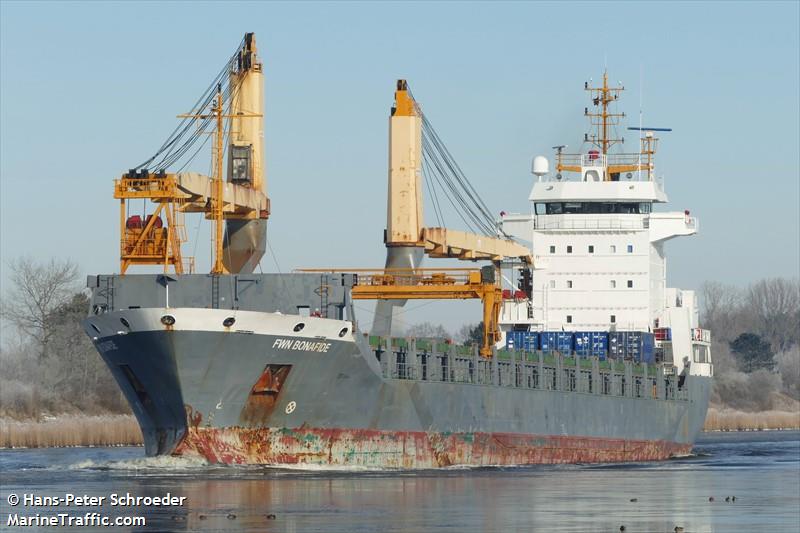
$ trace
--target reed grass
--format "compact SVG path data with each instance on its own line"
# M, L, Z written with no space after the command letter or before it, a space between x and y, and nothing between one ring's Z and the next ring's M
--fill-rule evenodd
M728 408L721 408L709 407L704 427L704 431L746 431L769 430L793 430L800 429L800 411L781 411L773 410L757 412L745 412Z
M39 422L34 420L18 421L7 419L0 419L0 448L25 448L87 446L138 445L143 443L142 435L136 419L130 415L103 415L97 416L75 415L61 415L56 418Z

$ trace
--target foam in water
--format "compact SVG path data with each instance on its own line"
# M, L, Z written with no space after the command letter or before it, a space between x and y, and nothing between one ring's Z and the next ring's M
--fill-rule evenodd
M66 467L71 470L81 470L85 469L94 470L148 470L173 471L207 467L209 463L201 458L171 457L173 456L158 456L154 457L144 457L126 460L114 461L97 461L90 459L83 460Z

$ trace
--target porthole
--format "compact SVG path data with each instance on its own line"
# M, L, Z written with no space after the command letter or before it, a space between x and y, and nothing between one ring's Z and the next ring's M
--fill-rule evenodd
M231 327L235 322L235 318L233 317L227 317L223 322L223 326L227 328Z
M296 324L293 329L294 332L299 332L304 329L305 325L305 324L301 322Z
M120 323L127 328L131 328L130 324L126 318L122 317L120 317Z
M175 324L175 317L171 315L163 315L160 320L163 325L167 326L171 326Z
M90 323L91 327L99 334L101 333L100 329L95 325L96 324Z
M348 328L346 327L344 328L343 328L339 331L338 335L340 338L345 336L348 332Z

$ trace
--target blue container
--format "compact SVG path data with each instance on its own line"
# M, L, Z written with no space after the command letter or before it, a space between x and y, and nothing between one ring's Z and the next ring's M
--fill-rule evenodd
M573 347L575 354L581 357L590 357L592 349L591 342L591 332L575 332L573 338Z
M508 331L505 338L506 344L506 349L509 350L515 350L516 348L516 339L515 332L513 331Z
M523 350L527 352L533 352L537 350L538 344L538 340L539 334L536 332L522 332L522 342Z
M626 337L624 332L608 332L608 356L613 359L623 359L626 353L625 348Z
M592 332L591 336L592 348L592 355L597 356L601 359L605 360L608 349L608 334L605 332Z
M655 363L655 337L653 333L633 331L635 332L608 332L608 357L618 359L628 359L637 362Z
M510 350L532 352L536 350L538 345L538 333L526 331L510 331L506 333L506 348Z
M650 333L642 333L642 350L641 361L646 363L651 364L655 363L655 338L654 334Z
M524 332L516 331L508 331L506 334L506 348L510 350L522 350L522 338L521 334Z
M543 352L548 353L552 352L556 350L556 332L542 332L539 336L539 349Z
M623 332L625 339L625 352L624 354L625 358L630 359L637 362L641 362L642 358L643 336L641 332Z
M573 349L578 356L585 357L595 356L605 360L608 349L608 333L604 332L574 332Z
M555 332L555 350L563 354L567 355L572 353L573 337L573 332Z

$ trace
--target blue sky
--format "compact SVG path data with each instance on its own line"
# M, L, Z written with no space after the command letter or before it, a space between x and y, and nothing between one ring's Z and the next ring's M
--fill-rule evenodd
M668 243L669 285L695 289L704 279L742 285L766 276L797 276L800 262L800 139L799 2L619 3L287 3L1 2L0 7L0 251L4 262L19 255L71 257L88 273L118 271L118 207L112 196L112 179L152 154L222 65L246 31L255 31L266 74L266 142L269 190L273 208L268 236L282 271L303 267L369 267L382 265L386 194L387 118L396 78L405 78L448 147L493 211L525 212L531 184L530 159L557 144L579 145L585 130L583 81L601 76L604 67L626 86L622 106L636 126L641 96L645 124L675 129L662 137L657 171L665 176L671 209L689 209L700 218L700 234ZM434 319L451 328L478 317L476 303L426 305L411 322ZM201 272L209 269L209 223L187 222L191 240L184 253L197 256ZM275 271L275 261L269 255L261 262L265 271ZM194 169L208 172L207 158ZM446 221L460 228L452 212Z

